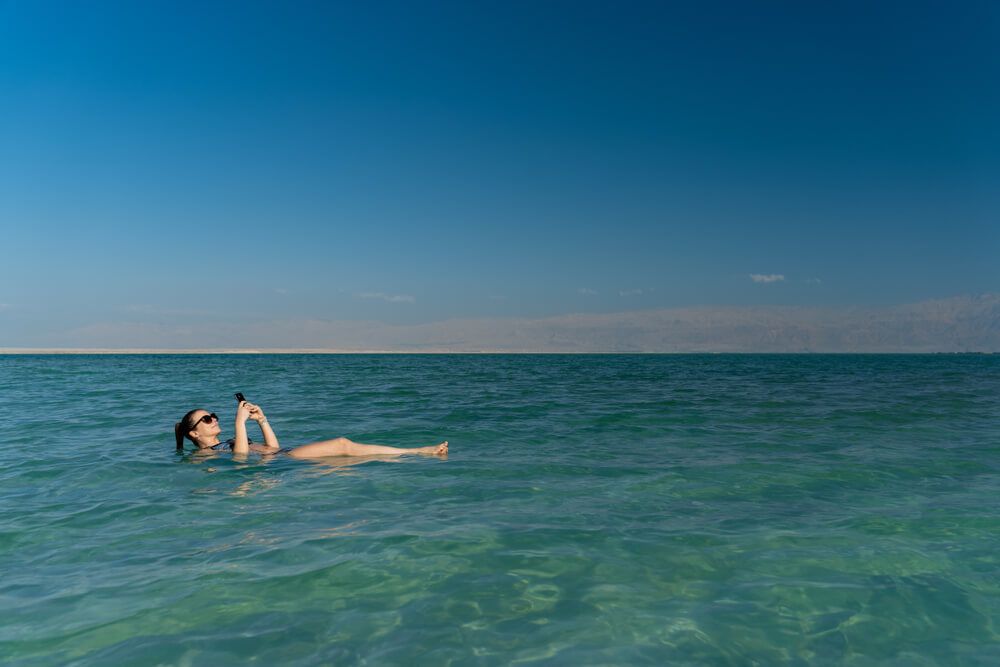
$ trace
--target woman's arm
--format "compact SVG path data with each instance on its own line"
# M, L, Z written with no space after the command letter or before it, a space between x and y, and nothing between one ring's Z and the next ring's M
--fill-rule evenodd
M247 454L249 451L249 443L246 428L246 421L250 415L250 410L251 404L245 401L241 401L238 406L235 419L235 435L232 449L235 454Z
M269 450L278 450L280 447L278 440L267 419L260 407L250 403L250 410L249 417L258 422L265 440L265 447Z

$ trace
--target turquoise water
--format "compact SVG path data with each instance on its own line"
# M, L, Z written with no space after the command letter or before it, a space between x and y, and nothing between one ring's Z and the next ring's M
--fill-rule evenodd
M1000 665L1000 356L0 356L0 662L9 665L307 665L705 664ZM174 454L172 425L190 407L218 411L229 434L237 389L262 406L285 446L336 436L408 447L450 440L451 457L364 462L199 458Z

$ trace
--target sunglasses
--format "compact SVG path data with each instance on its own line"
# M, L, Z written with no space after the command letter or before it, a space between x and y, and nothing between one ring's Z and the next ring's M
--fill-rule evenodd
M218 417L215 413L211 413L201 417L193 422L191 426L192 428L196 427L200 423L208 424L214 421L218 421Z

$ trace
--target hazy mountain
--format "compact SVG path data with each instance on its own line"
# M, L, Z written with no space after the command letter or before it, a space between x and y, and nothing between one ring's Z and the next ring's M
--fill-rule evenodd
M605 352L1000 352L1000 295L968 296L883 308L707 307L637 311L606 314L578 314L536 319L464 319L416 325L386 325L381 323L316 320L272 321L237 324L157 324L130 322L96 324L39 341L39 347L201 349L292 349L420 351Z
M600 314L584 314L538 319L461 320L417 326L385 328L376 332L377 347L425 349L596 352L875 352L1000 351L1000 294L975 297L965 297L885 308L826 309L781 307L727 308L711 307Z

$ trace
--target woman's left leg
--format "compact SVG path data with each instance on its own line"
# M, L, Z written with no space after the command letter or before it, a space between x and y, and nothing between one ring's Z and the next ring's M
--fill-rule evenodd
M317 458L337 456L378 456L407 454L444 455L448 453L448 441L433 446L408 449L377 445L357 443L345 438L341 437L333 439L309 444L294 448L289 452L290 456L298 458Z

